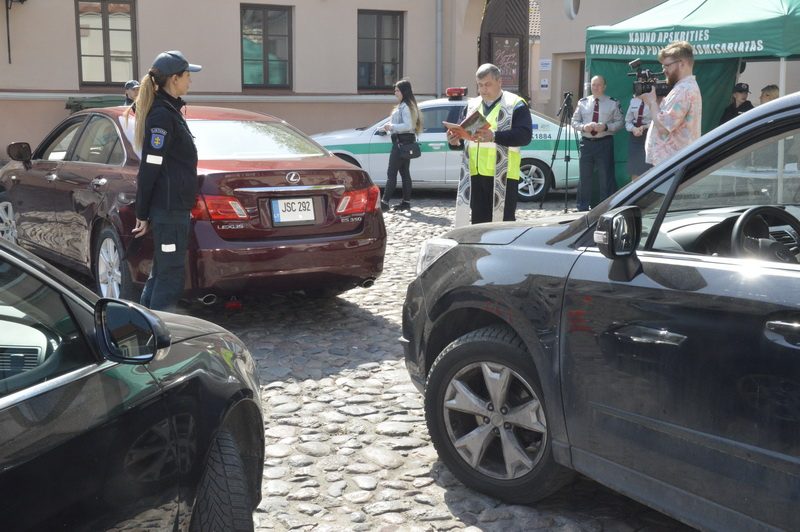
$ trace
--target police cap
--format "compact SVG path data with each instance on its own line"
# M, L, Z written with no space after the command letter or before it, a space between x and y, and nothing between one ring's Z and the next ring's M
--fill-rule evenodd
M194 72L200 71L203 68L199 65L190 64L181 51L167 51L159 54L155 59L152 66L157 69L163 74L169 76L175 74L179 74L185 71Z

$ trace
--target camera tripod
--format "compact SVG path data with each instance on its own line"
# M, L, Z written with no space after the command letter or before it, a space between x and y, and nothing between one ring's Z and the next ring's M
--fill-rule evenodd
M561 143L562 133L565 129L572 131L573 135L571 139L565 134L566 139L563 144L564 159L565 165L564 209L565 214L568 210L568 200L567 187L569 172L569 164L571 160L570 151L570 142L574 142L576 150L579 154L580 146L578 138L578 132L573 129L571 125L571 120L574 110L572 99L573 96L571 92L566 92L561 106L557 114L560 118L558 130L552 155L550 167L555 181L554 163L558 154L559 144ZM539 208L541 209L543 205L545 193L541 195Z

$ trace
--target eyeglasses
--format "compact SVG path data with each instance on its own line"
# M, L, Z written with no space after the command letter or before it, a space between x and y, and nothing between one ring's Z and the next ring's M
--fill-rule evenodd
M680 62L683 60L677 60L670 63L664 63L662 64L662 68L665 69L668 67Z

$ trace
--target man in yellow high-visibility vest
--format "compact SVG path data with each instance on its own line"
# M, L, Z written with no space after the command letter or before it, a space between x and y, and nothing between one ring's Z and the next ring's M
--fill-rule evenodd
M468 101L466 117L477 111L490 123L488 128L480 129L467 141L460 139L453 130L448 130L448 139L451 149L461 149L465 151L457 201L456 226L461 226L459 213L464 211L459 208L468 204L471 210L471 224L495 221L514 221L515 217L521 160L520 147L530 143L532 135L532 121L530 111L524 99L508 91L502 91L501 72L497 66L487 63L479 67L476 74L479 96Z

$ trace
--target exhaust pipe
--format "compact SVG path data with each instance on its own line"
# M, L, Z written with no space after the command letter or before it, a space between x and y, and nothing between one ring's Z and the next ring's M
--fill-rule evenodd
M203 304L207 306L210 306L216 303L218 299L217 295L213 294L208 294L204 296L199 298L198 297L198 301Z
M373 286L374 285L375 279L373 278L369 278L365 280L359 285L363 288L369 288Z

